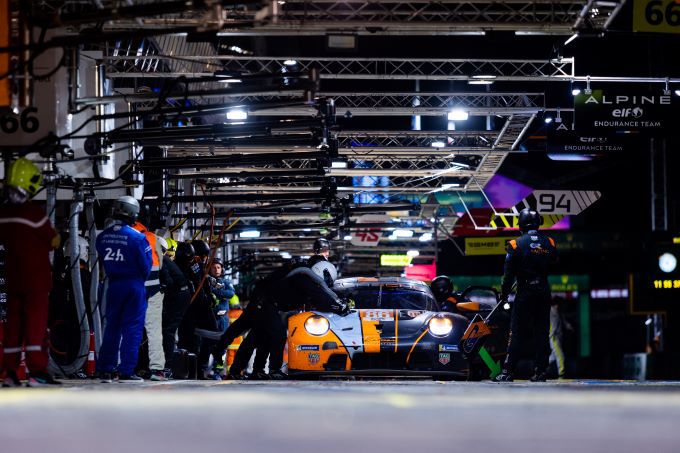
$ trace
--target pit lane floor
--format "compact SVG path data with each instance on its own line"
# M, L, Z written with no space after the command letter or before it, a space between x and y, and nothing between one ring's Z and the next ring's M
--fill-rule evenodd
M680 382L553 381L541 385L522 381L511 384L417 381L320 381L245 382L184 381L101 384L89 381L66 381L62 389L0 389L0 452L145 452L325 452L487 452L680 452Z

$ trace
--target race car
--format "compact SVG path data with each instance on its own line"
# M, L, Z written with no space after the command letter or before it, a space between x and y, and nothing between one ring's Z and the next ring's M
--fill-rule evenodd
M345 315L313 311L307 311L291 316L288 321L288 371L290 375L400 375L421 375L444 379L468 379L470 369L469 364L474 355L460 349L461 340L472 323L471 319L459 313L442 312L426 283L395 277L338 279L332 289L340 296L354 301L354 309ZM488 304L470 303L466 311L477 314L489 309Z

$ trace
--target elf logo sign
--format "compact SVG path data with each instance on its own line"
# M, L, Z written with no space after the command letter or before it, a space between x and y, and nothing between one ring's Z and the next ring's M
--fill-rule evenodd
M591 94L580 94L575 97L575 130L579 132L608 130L623 131L648 132L658 136L662 136L672 129L669 124L678 113L678 101L669 95L626 92L610 92L611 90L593 90Z

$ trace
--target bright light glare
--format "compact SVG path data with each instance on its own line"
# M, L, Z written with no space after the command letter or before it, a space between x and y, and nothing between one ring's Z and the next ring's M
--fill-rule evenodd
M287 66L295 66L297 63L297 61L292 59L288 59L284 61L283 64Z
M329 322L326 318L321 316L316 315L308 318L305 322L304 326L306 331L311 334L316 336L320 336L326 334L329 329Z
M552 117L546 117L544 120L545 123L548 124L552 123L553 119Z
M581 93L581 89L577 88L573 88L575 89L572 89L572 95L575 96L579 95Z
M659 267L663 272L667 273L671 273L676 269L677 265L677 259L673 254L669 253L663 253L659 258Z
M226 116L228 120L244 120L248 118L248 115L246 111L238 109L239 110L231 110L226 113Z
M288 252L280 252L280 256L284 259L291 259L292 257L292 255Z
M417 250L411 250L407 251L407 256L414 257L420 256L419 255L419 251Z
M393 233L396 237L408 238L413 237L414 233L412 230L404 229L395 229Z
M393 232L389 237L388 235L388 239L391 240L396 240L397 238L397 237Z
M331 168L342 169L346 169L348 166L347 161L341 160L335 160L331 162Z
M469 80L468 83L470 85L490 85L494 83L494 81L489 79L472 79L474 80Z
M352 238L352 236L351 235L347 235L342 238L346 241L350 241Z
M426 242L432 240L432 233L425 233L420 236L419 241L424 242Z
M442 141L435 141L431 143L431 146L437 148L442 148L446 146L446 144Z
M680 88L679 90L675 90L674 93L676 96L680 96Z
M261 233L257 230L245 230L247 231L243 231L238 235L242 238L259 238Z
M463 121L467 120L469 116L468 112L461 109L454 109L449 112L447 116L449 121Z
M429 329L432 334L436 336L443 336L447 335L451 332L453 327L453 323L451 319L447 317L432 317L429 322Z

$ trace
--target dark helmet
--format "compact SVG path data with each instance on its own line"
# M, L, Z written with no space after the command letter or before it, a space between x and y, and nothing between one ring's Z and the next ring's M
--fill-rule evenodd
M519 227L520 231L525 232L533 230L537 230L541 225L542 221L540 214L539 215L537 211L526 208L520 212L518 222Z
M444 301L453 294L453 285L451 281L447 276L441 275L433 279L430 285L431 290L435 298L439 303Z
M223 261L220 258L216 257L212 260L212 264L218 264L223 267L224 267Z
M191 243L194 249L196 257L197 256L208 256L210 253L210 248L207 242L202 240L193 240Z
M187 242L179 242L176 249L175 254L175 260L181 263L187 263L193 260L195 255L195 250L191 243Z
M314 253L318 254L323 252L326 251L330 251L330 242L325 238L319 238L314 241L313 249Z

